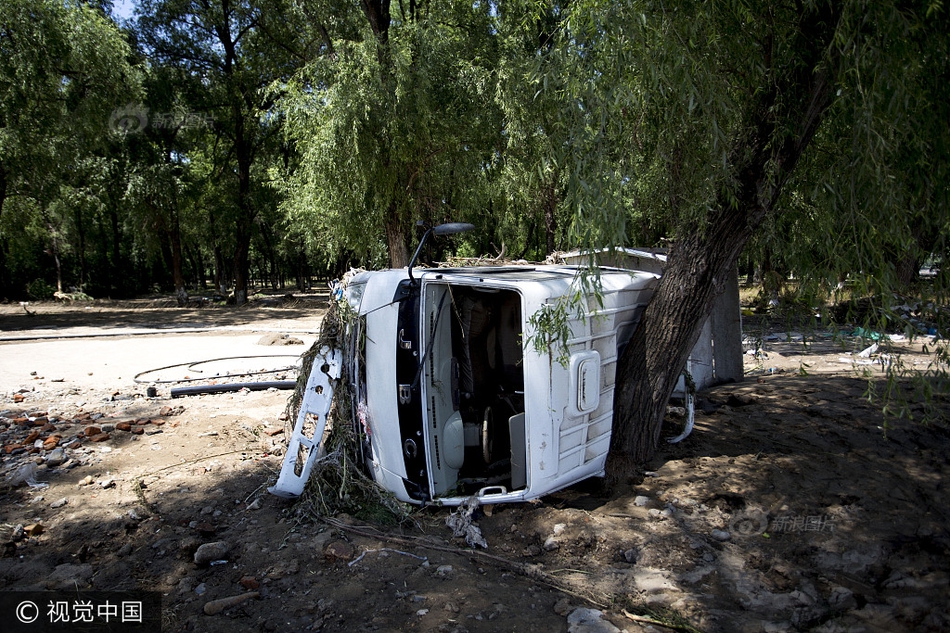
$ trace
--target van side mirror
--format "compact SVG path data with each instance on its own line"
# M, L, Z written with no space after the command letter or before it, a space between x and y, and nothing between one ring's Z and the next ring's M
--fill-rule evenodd
M410 282L414 284L415 280L412 274L412 269L416 262L430 234L434 234L438 236L449 235L470 231L474 229L474 225L467 223L445 223L429 229L424 234L408 266L408 271Z

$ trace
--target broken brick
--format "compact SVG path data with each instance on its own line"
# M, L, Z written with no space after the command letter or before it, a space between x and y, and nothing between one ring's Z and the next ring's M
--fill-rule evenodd
M135 426L130 429L132 434L137 435L142 435L144 432L144 428L140 426Z
M117 430L129 432L132 430L132 425L128 422L119 422L114 426Z
M247 589L252 590L256 590L260 587L260 583L254 577L250 576L245 576L240 579L239 583Z
M84 433L87 437L92 437L102 433L101 428L96 426L90 426L85 428Z
M101 442L106 441L110 439L109 433L100 432L99 434L93 435L89 437L89 440L93 442Z

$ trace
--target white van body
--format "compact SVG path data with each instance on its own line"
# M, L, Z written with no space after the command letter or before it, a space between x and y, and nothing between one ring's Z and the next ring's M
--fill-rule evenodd
M355 417L364 434L364 460L375 481L406 503L457 505L474 494L484 503L520 502L536 498L592 476L603 475L610 442L618 356L634 330L658 280L656 272L600 269L601 303L591 294L583 314L571 316L566 364L559 361L562 349L536 351L530 318L543 307L574 291L580 267L540 265L362 272L354 276L346 286L345 297L357 316L354 349L345 356L352 378Z

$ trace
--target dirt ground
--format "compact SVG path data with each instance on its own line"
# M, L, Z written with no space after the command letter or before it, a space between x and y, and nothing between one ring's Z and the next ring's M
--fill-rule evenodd
M693 434L677 445L664 444L642 479L608 488L595 479L532 503L483 508L477 521L490 547L472 551L444 525L450 509L417 510L413 525L397 529L368 525L346 516L314 521L309 506L268 495L280 467L287 390L245 391L171 399L167 382L148 398L147 383L132 380L141 371L189 362L139 379L198 378L193 384L235 381L219 375L273 368L262 380L294 378L288 357L194 363L223 357L301 354L314 339L323 313L321 297L292 301L274 299L241 308L177 308L161 302L42 304L0 306L0 589L145 589L162 591L164 631L470 631L909 631L950 630L950 493L947 488L950 435L946 426L891 419L886 430L880 410L864 397L868 376L882 377L880 362L860 357L861 341L813 332L806 336L771 327L750 331L761 352L745 356L747 379L703 392ZM925 367L923 341L897 343L903 361ZM207 616L206 605L230 596L245 596L241 603ZM679 433L673 419L666 435Z

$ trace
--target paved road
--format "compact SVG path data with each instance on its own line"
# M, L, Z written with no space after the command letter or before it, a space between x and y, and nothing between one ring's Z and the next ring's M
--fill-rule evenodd
M145 389L144 385L135 386L134 376L147 370L176 364L227 357L271 355L301 355L314 341L317 335L297 333L291 335L304 341L304 345L280 346L263 346L258 344L262 337L262 332L242 334L224 330L197 334L177 334L157 333L153 335L14 341L0 342L0 393L8 394L22 388L114 387L118 390ZM239 361L235 360L209 363L151 374L145 378L155 379L212 377L217 374L283 367L294 363L294 358L255 358ZM264 375L261 380L271 379Z

